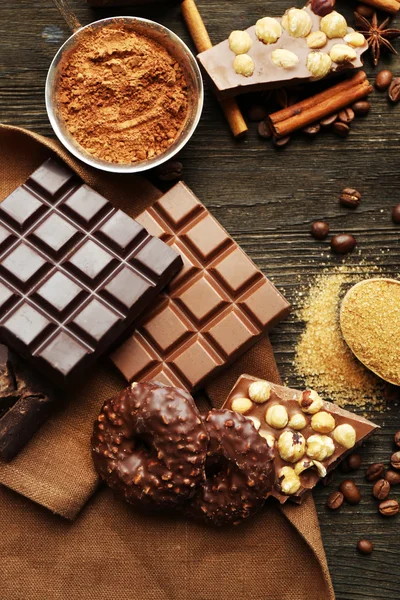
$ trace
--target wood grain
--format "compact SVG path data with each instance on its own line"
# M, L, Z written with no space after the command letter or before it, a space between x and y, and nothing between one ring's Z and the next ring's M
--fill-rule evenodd
M381 264L389 277L399 277L400 247L400 227L392 224L390 216L392 206L400 201L399 191L400 109L389 104L385 94L374 92L371 97L373 108L369 116L353 123L349 139L343 140L328 132L311 141L298 135L284 150L277 151L268 143L258 138L255 125L251 124L247 139L234 142L216 100L206 91L204 114L196 133L181 155L185 170L185 181L265 272L293 303L321 269L341 263L342 259L331 256L327 242L315 242L308 233L311 220L324 218L329 221L333 233L346 231L354 234L359 242L358 252L343 261L351 266L362 259L369 265ZM338 514L326 511L325 502L331 488L318 488L315 494L327 555L338 600L399 599L400 574L397 568L399 518L385 520L377 514L377 506L371 495L371 485L366 483L360 470L354 477L361 486L363 497L359 507L344 506ZM1 4L0 35L0 117L2 122L23 126L47 135L52 134L45 111L44 86L47 70L53 55L70 33L50 0L20 0L16 3L3 0ZM227 37L232 29L245 28L263 16L283 13L292 3L283 1L198 0L198 5L214 44ZM80 0L70 0L81 23L116 14L135 14L154 18L171 28L193 48L177 7L151 7L92 10ZM282 376L293 385L301 384L292 373L293 350L303 327L293 315L273 332L272 339ZM393 404L386 414L374 415L382 428L366 446L362 453L365 465L381 460L386 462L392 450L392 435L400 426L399 407ZM339 206L338 195L344 186L355 187L363 193L362 203L354 213ZM354 547L361 537L367 537L375 543L375 552L367 557L358 555ZM399 57L385 57L382 64L400 72ZM351 19L351 3L338 0L338 7ZM372 81L375 71L367 58L365 70ZM391 496L400 499L399 487ZM344 476L336 474L336 484Z

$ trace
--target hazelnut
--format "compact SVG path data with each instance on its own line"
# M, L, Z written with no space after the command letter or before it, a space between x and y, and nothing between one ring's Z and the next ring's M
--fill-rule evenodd
M260 431L259 434L262 437L266 440L267 444L270 448L274 448L275 446L275 437L271 434L264 431Z
M249 416L246 418L253 422L253 424L255 428L258 432L259 428L260 430L261 424L260 420L256 417L252 416Z
M252 46L252 40L248 32L244 31L236 30L231 33L229 37L229 49L237 55L246 54Z
M274 65L281 68L287 69L292 68L297 64L299 60L296 54L288 50L284 49L278 49L273 51L271 55L271 59Z
M335 449L334 443L332 439L325 435L316 434L309 437L307 441L307 445L306 452L307 456L318 461L322 461L330 457L334 453Z
M278 480L280 488L283 494L290 495L295 494L301 486L300 478L295 472L293 468L288 466L284 466L279 472Z
M350 449L354 447L356 442L356 432L354 428L349 424L345 423L338 426L333 432L333 436L336 442L347 449Z
M289 33L293 37L297 38L306 37L310 33L312 26L312 21L310 15L303 9L299 9L293 8L288 10L285 14L282 19L282 25Z
M290 419L288 425L293 429L297 431L300 430L304 429L306 427L307 423L306 419L302 413L295 413Z
M319 433L325 434L329 433L334 430L336 424L334 419L332 415L325 411L321 411L312 416L311 422L311 426L313 430L317 431Z
M310 33L307 37L307 44L310 49L319 49L325 46L327 42L327 37L325 33L321 31L317 31Z
M287 425L288 421L288 414L286 409L283 405L276 404L270 407L269 407L266 413L265 418L268 425L276 429L283 429Z
M296 464L294 469L296 474L300 475L304 471L310 468L315 467L320 477L325 477L327 473L326 469L322 463L316 460L311 460L304 458Z
M307 414L314 414L323 408L323 402L321 398L317 392L309 389L302 392L302 393L299 399L299 404L302 410Z
M252 383L249 387L248 392L250 399L257 403L263 403L270 399L271 391L271 387L269 383L265 381L260 380Z
M296 462L302 458L305 452L305 438L301 433L297 432L285 431L279 436L278 443L278 451L281 458L286 461L292 463Z
M329 72L331 68L332 61L329 55L325 53L319 52L310 52L307 58L307 68L312 74L314 79L320 79L326 76Z
M365 45L366 44L366 40L364 36L361 33L353 31L345 36L344 39L346 43L354 48L361 47Z
M275 43L280 37L282 33L281 27L279 23L276 19L268 17L263 18L258 20L255 28L255 32L259 40L267 44L271 43Z
M252 408L253 404L248 398L242 397L238 397L240 398L235 398L232 402L231 406L231 410L232 410L239 413L244 414L250 410Z
M299 475L306 470L314 466L314 461L311 460L306 458L304 458L295 464L294 470L297 475Z
M246 77L250 77L254 72L255 67L254 62L250 56L246 54L242 54L235 57L233 65L234 69L237 74L242 75Z
M335 44L330 51L330 57L332 61L338 64L342 64L348 62L357 58L357 54L355 50L349 46L345 44Z
M345 18L341 14L336 11L332 11L332 12L322 18L320 24L320 29L326 34L329 39L338 38L343 38L347 33L347 23Z

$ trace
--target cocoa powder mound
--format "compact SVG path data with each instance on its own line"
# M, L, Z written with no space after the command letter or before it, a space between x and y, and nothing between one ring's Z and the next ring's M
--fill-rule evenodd
M186 79L180 66L163 46L142 34L137 33L127 26L115 23L98 30L85 29L76 46L63 57L59 67L58 108L69 132L86 151L97 158L114 163L127 164L148 159L160 154L170 147L180 134L188 115L188 92Z

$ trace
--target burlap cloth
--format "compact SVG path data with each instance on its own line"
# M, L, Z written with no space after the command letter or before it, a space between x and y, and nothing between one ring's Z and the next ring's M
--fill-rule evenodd
M20 455L10 464L0 464L0 509L2 528L0 539L0 600L109 600L227 600L231 598L243 600L330 600L334 598L314 504L311 497L300 507L288 504L282 509L272 502L256 517L238 527L215 530L182 519L138 514L103 487L96 492L97 480L91 464L89 445L92 423L104 399L123 387L123 382L105 361L90 373L83 389L71 394L68 404L48 421ZM0 126L0 201L53 152L57 153L90 184L120 207L134 216L158 197L161 193L143 178L97 173L76 162L55 142L16 128ZM207 389L214 405L220 405L238 375L247 372L279 382L279 376L270 343L267 337L238 361Z

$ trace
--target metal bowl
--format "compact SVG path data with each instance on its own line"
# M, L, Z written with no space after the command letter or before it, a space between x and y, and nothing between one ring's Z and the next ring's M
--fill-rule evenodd
M90 166L106 171L117 173L136 173L151 169L169 160L182 149L192 136L198 124L202 112L204 96L203 83L201 75L196 59L183 41L174 33L165 27L155 22L143 18L124 16L103 19L90 24L77 30L63 45L58 51L50 66L46 80L45 97L47 113L54 132L63 145L76 157ZM165 151L153 158L138 162L126 164L114 163L96 158L86 151L74 138L67 129L58 109L57 102L57 92L59 73L59 64L65 52L69 51L79 43L79 39L89 27L92 31L112 23L122 23L127 25L135 31L153 39L168 50L180 65L185 75L188 85L188 114L185 125L174 143Z

